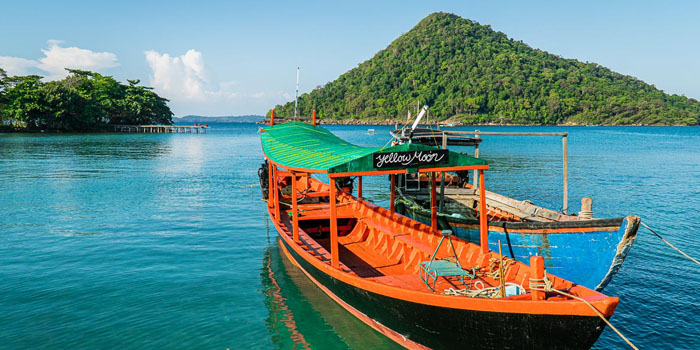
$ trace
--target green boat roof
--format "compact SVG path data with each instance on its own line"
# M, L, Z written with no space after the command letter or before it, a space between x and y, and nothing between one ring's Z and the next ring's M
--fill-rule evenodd
M413 168L395 167L378 169L373 166L373 153L422 151L437 150L433 147L414 144L407 144L385 147L363 147L352 144L338 137L325 128L301 122L292 122L280 124L265 128L261 134L262 147L266 157L281 167L290 169L333 174L346 173L361 173L376 172L405 169L416 171L422 168L445 168L445 172L449 168L482 167L488 164L485 160L472 157L456 152L449 152L448 162L444 164L419 165Z

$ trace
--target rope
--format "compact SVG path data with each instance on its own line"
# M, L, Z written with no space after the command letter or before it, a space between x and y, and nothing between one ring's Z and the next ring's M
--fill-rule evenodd
M700 265L700 262L694 258L685 253L678 248L673 245L665 239L659 234L643 222L640 221L640 224L646 228L655 235L672 248L674 249L687 258L699 265Z
M500 273L501 269L497 266L501 264L501 260L497 258L492 258L487 269L483 269L479 266L473 267L470 272L471 279L468 288L462 289L446 288L441 294L445 295L456 296L476 297L483 298L498 298L501 296L500 291L500 287L493 287L485 288L484 282L480 281L472 282L474 278L487 277L496 280L500 279ZM515 263L515 260L504 257L503 260L503 272L504 276L507 276L509 268ZM526 290L521 285L510 282L507 282L506 285L517 285L522 290ZM446 258L442 260L451 260Z
M529 278L530 285L530 289L535 291L550 292L554 292L571 298L582 302L589 306L609 327L633 349L638 350L638 348L605 318L603 314L594 306L586 300L572 294L553 288L552 282L548 278L545 271L545 276L541 279Z

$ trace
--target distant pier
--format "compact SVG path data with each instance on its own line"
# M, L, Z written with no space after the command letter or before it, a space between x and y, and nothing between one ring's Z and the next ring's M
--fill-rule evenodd
M207 129L209 128L207 124L198 124L194 125L115 125L111 126L112 130L116 132L133 133L206 133Z

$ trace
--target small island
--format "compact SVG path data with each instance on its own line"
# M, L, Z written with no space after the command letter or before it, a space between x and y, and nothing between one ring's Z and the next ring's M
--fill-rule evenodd
M695 99L663 92L654 86L632 76L620 74L598 64L569 59L534 48L486 25L448 13L433 13L422 20L411 30L398 38L370 59L341 75L335 80L298 97L298 107L302 115L310 115L315 108L321 121L330 124L384 124L405 123L408 110L415 116L420 105L430 106L430 120L456 125L698 125L700 121L700 102ZM295 102L275 106L277 116L294 116Z
M19 76L8 76L4 70L0 67L0 132L95 132L108 130L115 125L141 125L148 124L171 125L173 114L167 104L168 100L158 95L149 87L139 86L139 80L128 80L128 84L120 83L112 77L88 71L67 69L70 73L64 80L43 82L42 77L37 75Z

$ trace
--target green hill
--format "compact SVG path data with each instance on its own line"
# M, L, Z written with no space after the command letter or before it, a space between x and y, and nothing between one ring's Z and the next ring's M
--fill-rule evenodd
M405 120L408 110L415 112L417 103L429 105L432 117L473 124L491 123L502 124L596 124L619 125L639 124L646 125L697 125L700 120L700 101L677 95L670 95L634 77L620 74L594 63L585 63L572 59L566 59L531 47L491 28L453 14L435 13L423 19L410 31L397 39L373 57L331 82L299 97L300 114L309 115L314 107L322 119L358 119L373 121L392 119ZM293 115L294 101L277 107L277 115Z

